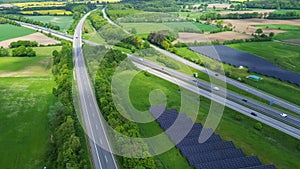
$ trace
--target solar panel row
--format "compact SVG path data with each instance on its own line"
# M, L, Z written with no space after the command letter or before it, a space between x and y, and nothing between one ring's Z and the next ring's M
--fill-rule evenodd
M201 153L206 152L210 152L216 150L220 150L232 148L235 148L234 144L231 142L213 142L211 143L201 144L186 146L182 147L181 151L184 156L188 156L190 154Z
M161 108L156 108L151 111L153 115L162 128L166 130L166 133L170 138L176 145L176 147L180 149L181 153L188 159L190 165L194 165L198 169L236 169L240 168L251 169L275 169L275 165L269 165L263 166L259 160L256 156L249 157L245 157L245 156L241 149L237 149L232 142L223 142L220 136L215 134L212 129L205 128L199 123L194 124L191 119L184 114L179 114L176 109L166 110L163 113L159 112L155 112L155 110L160 111L163 109ZM200 134L209 137L204 143L200 143L199 139Z
M196 164L196 169L216 169L214 168L223 169L234 169L246 167L253 166L258 166L262 164L256 156L252 156L250 157L243 157L228 159L218 161L208 162L209 163Z
M188 156L187 157L190 164L192 165L204 163L221 160L235 158L239 157L243 157L245 156L241 149L232 148L230 149L218 150L206 153L199 153L191 154Z

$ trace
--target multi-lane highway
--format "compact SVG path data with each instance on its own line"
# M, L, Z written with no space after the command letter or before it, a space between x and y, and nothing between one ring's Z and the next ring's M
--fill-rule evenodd
M216 94L211 93L211 91L206 90L199 88L197 84L193 84L194 80L189 77L185 77L186 75L176 72L174 70L163 67L145 59L142 60L132 56L129 57L137 67L141 69L146 70L154 75L176 84L193 92L203 96L207 98L222 104L224 98ZM241 113L247 116L257 120L272 127L277 129L298 139L300 139L300 130L283 122L268 116L257 111L250 107L245 106L241 104L235 102L227 98L225 102L226 107L228 107ZM250 114L255 112L256 116Z
M104 121L98 107L95 96L92 89L89 79L86 66L82 51L82 37L81 39L83 25L86 18L90 13L88 13L81 19L76 28L73 39L73 50L75 66L75 81L77 82L77 86L79 99L83 121L84 128L87 135L93 160L94 168L97 169L116 169L118 168L113 154L112 153L109 138L106 133L105 126L103 122Z
M152 45L150 46L154 48L154 49L166 56L171 58L184 64L202 72L225 82L241 89L256 96L268 101L272 100L278 105L286 109L296 113L300 114L300 107L284 100L264 92L254 88L247 85L234 80L210 70L206 69L206 68L189 61L179 56L162 49L156 46ZM111 20L110 19L106 14L105 7L102 11L103 13L103 17L108 20L109 23L113 25L119 26ZM218 74L218 76L214 75Z
M209 92L212 92L220 96L225 97L229 100L234 101L234 102L245 106L255 111L257 111L271 117L300 129L300 119L291 115L290 115L284 118L279 114L283 113L279 110L273 107L264 104L236 93L231 91L229 91L219 86L217 91L214 91L213 87L216 87L211 84L203 80L197 79L187 75L165 67L163 67L153 62L146 59L142 59L129 55L128 58L137 63L147 66L151 68L172 76L173 77L184 81L199 87ZM226 96L224 95L225 93L226 91ZM251 113L250 111L249 114Z

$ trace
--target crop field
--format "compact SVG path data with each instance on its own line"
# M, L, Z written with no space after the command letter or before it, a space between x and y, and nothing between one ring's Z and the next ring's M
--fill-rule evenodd
M60 26L60 31L63 32L67 31L73 22L73 17L71 16L24 16L27 18L43 22L49 22L54 24Z
M38 47L33 49L36 51L37 56L35 57L0 57L0 77L10 77L15 76L13 77L26 76L49 76L51 73L51 55L53 50L60 50L61 46L56 46L52 47Z
M48 115L49 107L52 103L53 99L52 91L52 87L54 87L54 81L47 77L17 77L6 77L4 78L0 78L0 107L1 111L0 116L1 123L0 128L1 133L0 142L0 168L17 168L21 169L30 168L42 168L44 164L44 156L48 141L49 134L48 129Z
M72 12L71 11L61 10L37 10L33 11L21 11L21 14L27 15L31 15L35 13L35 14L48 15L72 15Z
M237 67L242 66L247 67L250 72L252 72L264 75L269 77L273 77L283 81L286 81L300 86L300 74L298 74L294 72L288 71L278 67L263 59L251 54L244 52L225 46L197 46L193 47L190 47L190 49L196 52L227 64L233 65Z
M229 45L230 47L250 53L260 57L268 61L285 69L300 73L300 68L299 66L300 62L299 57L300 49L298 46L286 44L278 42L256 42L254 43L242 43Z
M258 156L264 164L274 163L277 168L293 168L299 165L299 161L297 159L300 155L296 147L298 143L297 139L292 138L270 127L264 125L263 130L261 131L256 131L253 127L256 122L255 120L239 114L239 113L226 108L221 121L215 132L221 136L224 141L233 141L236 146L243 149L246 155L258 155ZM180 93L177 86L166 81L151 75L145 75L144 73L140 73L135 77L131 83L129 95L133 105L137 109L143 111L148 109L150 105L149 100L149 93L153 90L160 90L167 96L167 108L180 108L180 101L181 103ZM189 168L188 165L187 160L180 155L178 149L174 148L164 153L155 157L164 164L162 165L168 168ZM143 136L148 137L164 132L155 121L150 123L139 123ZM203 124L210 106L210 101L200 96L201 103L197 121ZM235 116L241 116L241 121L235 120ZM128 73L130 72L124 72L124 78ZM281 157L277 155L281 153Z
M287 31L285 32L279 33L274 36L274 39L281 40L299 39L300 39L300 26L293 25L281 24L268 24L264 25L255 25L256 27L268 29L280 30Z
M195 32L200 32L202 31L209 32L213 30L215 30L219 29L215 26L198 23L186 22L175 22L155 23L148 23L144 22L146 23L121 23L121 24L126 30L130 30L133 28L135 28L138 34L148 33L161 30L174 30L182 32L189 30L191 30Z
M34 7L40 7L55 6L62 6L66 5L66 2L26 2L22 3L14 3L13 5L21 8Z
M6 40L9 39L16 38L22 36L28 35L36 32L36 31L26 28L18 26L7 24L0 24L0 41ZM12 33L13 32L15 33Z

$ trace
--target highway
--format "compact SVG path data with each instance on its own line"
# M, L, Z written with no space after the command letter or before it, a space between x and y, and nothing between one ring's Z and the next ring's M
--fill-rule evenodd
M133 56L130 56L130 58L137 67L143 70L145 70L152 74L156 76L164 79L170 82L178 85L193 92L212 100L222 104L224 99L223 97L212 93L209 91L200 88L196 85L182 80L177 78L174 74L173 70L166 68L167 67L149 65L149 62L152 62L144 59L142 60L137 59L133 59ZM259 112L235 102L228 99L226 99L225 103L226 107L230 108L243 114L249 117L261 122L281 131L289 135L298 139L300 139L300 130L292 126L265 115ZM258 116L254 116L249 113L253 112Z
M156 46L152 45L150 46L154 48L154 49L166 56L171 58L184 64L202 72L209 75L214 77L227 83L239 88L240 89L257 96L267 101L274 100L276 105L278 105L286 109L296 113L300 114L300 107L296 105L279 98L272 95L259 90L242 83L232 79L213 71L206 69L206 68L189 61L181 57L162 49ZM104 7L102 11L103 13L103 17L111 24L120 27L120 26L115 23L109 18L109 16L108 18L106 12ZM128 33L125 29L124 32ZM218 74L218 76L214 75Z
M118 169L114 156L112 153L109 139L106 133L103 122L103 118L98 107L95 96L90 83L84 58L82 51L82 28L86 17L91 13L87 13L80 21L77 26L74 34L73 41L73 50L75 66L75 81L77 82L77 86L80 105L84 128L87 135L92 156L94 168L97 169Z
M222 97L226 97L227 99L235 102L251 109L262 113L268 116L283 122L291 125L299 129L300 129L300 119L292 115L288 115L285 119L279 114L283 113L279 110L275 108L246 97L231 91L229 91L219 86L217 86L219 90L217 91L213 90L213 85L203 80L197 79L191 76L181 73L169 68L163 67L153 62L146 59L143 59L135 57L129 54L128 58L129 58L136 63L138 63L151 68L170 75L175 78L182 80L191 84L199 87L209 92L213 92L213 93Z

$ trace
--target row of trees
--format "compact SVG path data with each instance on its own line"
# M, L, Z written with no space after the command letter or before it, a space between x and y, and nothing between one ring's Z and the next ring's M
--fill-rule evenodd
M60 27L51 23L46 23L39 21L38 21L31 19L18 15L13 15L9 14L7 15L1 14L0 17L1 17L12 20L17 21L23 22L36 25L43 27L46 27L51 29L58 30L60 29Z
M86 143L85 138L74 109L72 95L72 77L73 67L72 52L72 48L70 44L67 44L63 46L61 51L53 51L53 73L57 87L53 89L53 93L56 98L56 103L51 109L49 114L50 116L50 129L51 137L49 141L49 144L46 155L46 168L63 168L84 169L91 168L87 156Z
M11 48L17 48L21 46L28 47L36 47L38 46L38 42L34 41L24 40L20 40L16 42L11 42L9 46Z
M201 20L208 20L225 19L241 19L258 18L262 18L267 15L260 13L256 12L250 13L231 13L223 15L222 15L219 13L212 12L210 13L206 13L202 14L199 18Z
M298 0L261 0L259 1L246 1L245 4L247 7L248 8L256 8L273 9L299 9L300 7L300 1Z
M123 117L117 110L113 102L112 95L114 94L111 85L111 79L116 69L119 65L127 56L121 52L117 50L109 50L104 57L100 65L96 75L95 82L95 89L99 107L104 117L110 126L122 134L131 137L141 137L137 124ZM156 168L154 160L152 157L144 158L134 158L120 157L122 168L126 169L130 169L134 168L139 169L152 169ZM123 141L125 140L114 135L116 145L119 150L123 152L127 150L139 150L141 154L145 155L149 155L149 149L147 144L142 142L140 144L141 147L134 147L134 145L129 144ZM126 68L135 69L134 65L130 62L127 62ZM127 155L132 155L131 153Z
M274 12L270 13L268 17L266 18L271 19L298 19L300 18L300 14L297 13L297 11L289 11L282 13L278 13Z
M93 12L88 16L88 20L90 20L93 27L97 30L98 30L102 27L108 23L106 19L103 18L103 15L101 10L98 10Z
M0 18L0 24L9 24L13 25L20 26L19 24L14 21L1 17Z

